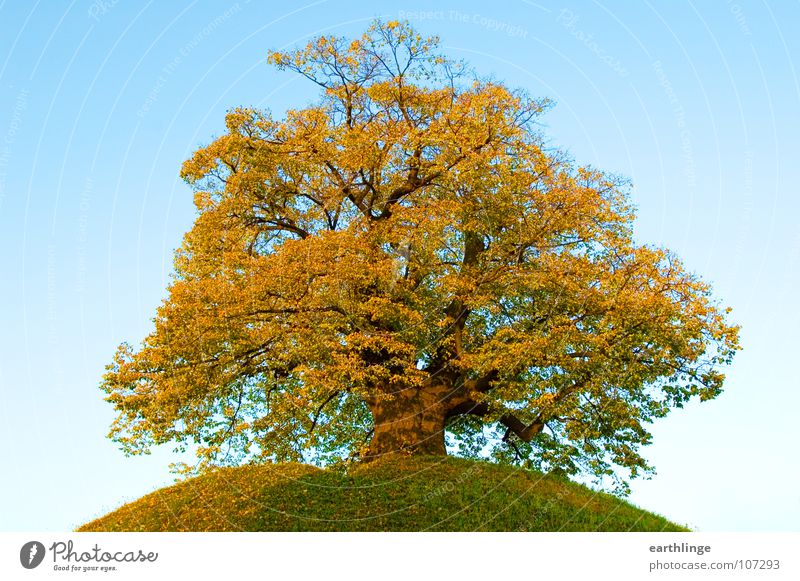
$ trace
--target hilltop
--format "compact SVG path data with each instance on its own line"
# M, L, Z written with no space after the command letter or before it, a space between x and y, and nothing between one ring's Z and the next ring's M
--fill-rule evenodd
M565 478L482 461L445 457L408 457L357 465L345 473L301 464L274 464L220 469L156 491L80 527L78 531L684 531L689 530L612 495L600 493Z

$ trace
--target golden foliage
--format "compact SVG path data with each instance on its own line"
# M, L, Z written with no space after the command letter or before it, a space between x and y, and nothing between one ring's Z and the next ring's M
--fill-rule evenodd
M297 51L270 54L269 62L308 77L321 86L322 101L276 121L265 111L243 108L228 112L225 133L184 163L181 175L196 188L197 220L176 255L174 280L155 320L155 329L138 350L122 345L102 384L119 413L111 434L133 453L170 440L199 444L203 465L233 463L248 458L302 459L312 453L321 463L365 450L371 426L370 406L397 397L398 390L449 388L442 405L463 453L479 453L493 428L507 429L505 440L537 467L608 474L614 462L636 471L648 467L635 448L650 441L643 425L696 395L705 400L720 394L723 377L717 370L738 349L737 328L728 324L705 283L687 272L669 251L634 244L625 181L592 168L575 166L563 153L546 147L535 120L549 105L492 81L470 80L465 67L437 54L437 38L423 39L407 23L376 23L357 41L322 36ZM503 447L496 450L497 459L513 459Z

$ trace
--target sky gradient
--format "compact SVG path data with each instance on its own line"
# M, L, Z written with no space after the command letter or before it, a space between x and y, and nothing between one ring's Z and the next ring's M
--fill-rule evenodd
M241 105L269 108L277 116L316 97L313 84L266 65L267 50L293 47L318 34L359 35L374 17L407 19L424 34L438 34L448 55L467 60L480 73L556 102L544 119L546 134L578 160L632 179L637 241L669 247L715 288L715 296L734 309L730 319L742 325L742 349L729 369L726 390L717 400L680 409L653 425L654 443L643 451L659 472L651 481L634 481L632 502L702 531L800 531L799 443L800 378L794 368L800 313L796 306L800 277L800 163L800 81L798 74L800 3L732 2L462 2L256 2L0 1L0 258L5 274L0 285L0 531L68 530L174 480L167 465L177 459L168 449L128 459L105 437L114 414L97 385L119 342L138 343L146 334L169 281L173 252L194 220L192 192L177 176L182 160L223 131L225 110Z

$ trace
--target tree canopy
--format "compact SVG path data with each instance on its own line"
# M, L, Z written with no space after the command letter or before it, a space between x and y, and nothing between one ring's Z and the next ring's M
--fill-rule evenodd
M319 36L302 49L269 54L272 65L305 76L320 87L319 101L275 119L267 111L240 107L226 114L226 132L183 163L182 175L195 189L196 221L176 253L174 276L151 333L138 348L121 345L101 384L118 413L110 435L132 454L166 442L197 448L199 468L244 462L307 461L323 464L400 453L480 455L570 474L616 476L621 466L632 476L652 470L639 451L652 440L647 425L693 398L708 400L720 395L724 377L720 370L738 349L738 327L729 324L706 283L687 271L670 251L634 243L626 180L577 163L547 144L538 120L550 103L473 76L465 66L440 54L436 38L423 38L406 23L376 22L358 39Z

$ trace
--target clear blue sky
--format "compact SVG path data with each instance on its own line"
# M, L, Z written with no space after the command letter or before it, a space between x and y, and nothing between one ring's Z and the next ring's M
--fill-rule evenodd
M173 251L194 219L191 191L178 178L180 162L222 130L225 110L236 105L267 106L277 113L306 103L315 92L308 82L267 66L267 49L292 46L320 33L359 34L373 17L408 17L422 32L439 34L448 53L469 60L477 70L557 101L545 120L553 143L566 147L576 159L632 178L639 240L670 247L707 280L743 327L743 349L730 369L726 391L717 400L679 410L653 427L654 444L644 451L659 471L654 480L635 483L632 501L704 531L800 529L799 376L797 371L800 271L800 162L800 68L799 3L754 1L570 2L343 2L139 2L111 0L0 1L0 328L0 530L67 530L171 481L168 450L139 458L125 458L105 436L113 415L97 384L118 343L144 338L168 282Z

